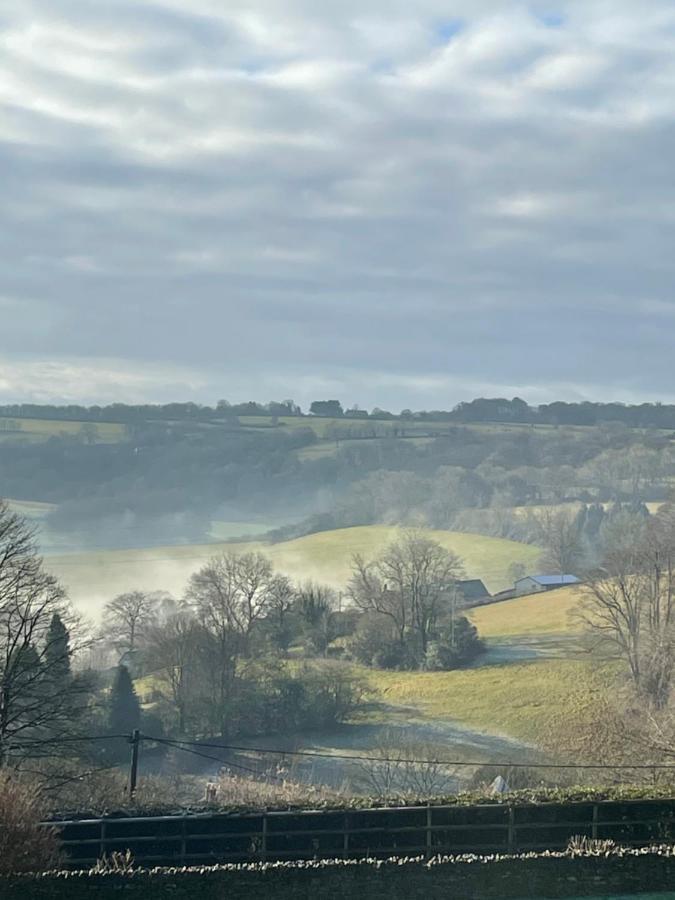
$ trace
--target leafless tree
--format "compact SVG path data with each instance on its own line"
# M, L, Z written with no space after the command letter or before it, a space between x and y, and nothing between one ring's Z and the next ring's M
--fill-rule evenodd
M290 579L283 575L277 575L272 578L269 588L269 607L267 616L273 629L275 643L282 652L286 654L291 638L289 620L296 597L296 591Z
M585 588L585 600L581 614L589 632L596 640L596 649L610 648L626 663L635 689L657 709L662 709L669 699L675 671L675 529L672 522L665 517L650 524L632 546L623 545L607 552L602 565L588 576Z
M199 644L202 628L194 616L184 610L171 616L164 622L151 628L148 633L147 649L148 665L159 682L167 686L171 703L176 711L179 734L185 734L187 729L188 710L199 679L197 663L199 656Z
M380 556L368 565L360 556L354 557L350 593L357 606L364 611L373 611L385 615L393 622L402 646L408 629L412 630L418 640L422 653L426 652L430 634L434 628L442 611L449 611L456 583L464 574L462 563L459 557L430 538L422 530L412 529L404 531L399 539L390 544Z
M295 606L303 624L306 636L319 654L326 656L328 647L331 641L337 636L335 627L336 621L337 595L331 587L310 580L299 586L296 592Z
M48 754L50 743L66 732L72 734L73 722L89 690L87 678L71 675L71 657L84 645L84 634L78 634L76 641L64 640L63 630L56 637L53 628L55 613L61 622L69 623L75 632L76 621L70 610L63 590L54 577L47 573L37 552L33 533L20 516L14 514L0 500L0 764Z
M141 591L133 591L119 595L105 605L103 612L102 634L113 644L120 653L137 650L145 640L148 630L157 622L158 606L158 597L154 594Z
M193 604L200 618L208 625L212 625L220 634L225 629L241 636L242 652L247 653L252 630L270 609L276 587L271 562L262 554L257 552L241 554L229 552L213 558L201 569L191 577L186 593L186 599Z
M574 573L578 571L583 561L583 545L574 515L565 510L546 509L537 514L538 540L544 548L541 564L548 571L561 574Z
M372 797L391 798L398 796L429 797L452 793L457 790L457 771L442 762L442 755L438 747L426 741L409 740L390 728L381 734L375 747L369 751L370 759L359 763L355 780L358 787L366 789Z

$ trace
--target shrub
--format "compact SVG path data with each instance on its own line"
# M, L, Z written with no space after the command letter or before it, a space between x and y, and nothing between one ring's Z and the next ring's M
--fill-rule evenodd
M454 628L446 627L443 632L439 634L437 638L429 643L425 658L425 668L430 671L448 670L461 667L471 661L484 650L484 645L478 636L477 629L466 617L460 616L455 619Z
M22 779L13 772L0 773L0 874L5 874L34 871L42 871L56 867L61 862L57 830L39 825L46 813L46 807L35 784Z

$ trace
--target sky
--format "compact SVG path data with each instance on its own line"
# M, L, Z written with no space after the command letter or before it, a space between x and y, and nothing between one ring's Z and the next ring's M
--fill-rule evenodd
M523 4L504 0L3 0L0 20L0 402L197 402L333 398L367 407L447 408L473 396L520 396L533 403L562 399L675 401L672 360L675 331L675 5L669 0L597 0Z

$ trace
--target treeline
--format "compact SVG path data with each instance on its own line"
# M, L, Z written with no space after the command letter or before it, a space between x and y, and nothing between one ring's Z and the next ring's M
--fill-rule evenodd
M512 399L500 398L482 398L461 402L449 410L418 410L404 409L398 414L376 407L369 412L356 406L345 408L339 400L318 400L311 403L308 414L292 400L262 402L250 401L234 404L221 399L214 407L193 402L131 405L119 403L102 406L26 404L11 404L0 406L0 417L46 419L91 422L140 423L146 421L188 421L235 420L240 416L285 417L320 416L332 418L417 421L436 421L462 423L510 423L540 425L569 425L590 426L613 422L636 428L675 429L675 404L648 403L634 404L591 402L554 402L533 407L518 397Z
M383 437L377 440L341 440L325 455L314 457L298 452L318 442L312 428L228 429L185 423L156 421L131 425L129 439L116 444L90 444L72 436L58 436L43 442L0 441L0 496L57 503L47 522L52 532L87 546L206 540L213 520L309 519L296 534L280 533L279 538L331 528L374 523L423 523L438 528L454 528L466 511L540 504L659 501L667 498L675 473L675 447L666 434L638 432L616 423L585 429L478 429L450 424L445 434L420 441ZM333 427L371 428L373 423Z

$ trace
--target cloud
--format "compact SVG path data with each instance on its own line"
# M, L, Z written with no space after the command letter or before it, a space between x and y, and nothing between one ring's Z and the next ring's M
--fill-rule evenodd
M10 0L3 9L5 55L0 65L2 198L0 222L5 244L0 358L13 360L0 388L6 400L50 396L96 399L168 399L168 393L203 400L297 396L326 390L350 402L388 406L447 406L473 392L516 393L539 400L560 396L669 398L669 310L673 308L673 183L670 161L675 150L675 9L663 0L640 9L625 0L530 4L458 0L449 7L438 0L347 0L318 4L304 0L193 0L121 0L112 7L89 0Z

